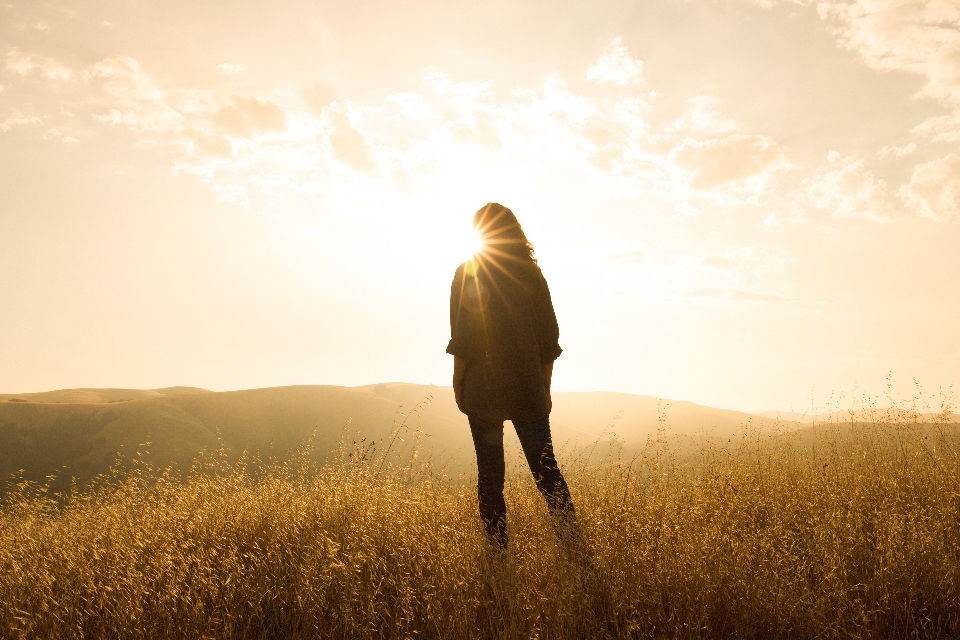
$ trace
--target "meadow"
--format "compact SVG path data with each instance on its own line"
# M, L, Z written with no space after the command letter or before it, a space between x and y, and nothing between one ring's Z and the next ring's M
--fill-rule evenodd
M12 638L924 638L960 637L960 447L948 404L935 419L899 409L862 411L855 420L781 432L745 426L737 437L677 445L666 422L644 446L631 450L609 443L560 455L584 530L581 548L557 537L528 473L514 459L507 488L511 544L505 557L489 551L481 534L471 478L452 474L423 459L416 432L401 420L390 438L375 446L347 431L336 456L328 463L316 463L309 441L283 462L207 451L185 476L151 466L143 455L118 465L89 486L54 495L42 484L14 479L3 496L0 525L0 634Z

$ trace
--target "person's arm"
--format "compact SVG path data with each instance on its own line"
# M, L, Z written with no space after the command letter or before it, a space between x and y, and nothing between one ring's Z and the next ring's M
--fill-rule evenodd
M548 412L552 410L551 382L555 359L563 352L558 342L559 338L559 329L548 286L544 277L542 283L540 314L538 325L541 363L542 363L542 375L547 398Z
M451 286L450 313L451 339L448 344L446 352L454 356L453 388L456 402L461 412L466 413L463 406L463 384L467 363L467 356L469 352L469 337L465 334L464 327L461 323L461 314L463 310L461 306L461 300L463 285L463 265L456 272Z
M453 387L456 403L459 409L462 413L466 414L463 404L462 393L464 375L466 370L467 360L459 356L455 356L454 360Z
M555 312L547 283L541 274L541 283L537 328L541 362L545 366L558 358L561 354L562 350L559 344L559 329Z
M548 412L552 410L551 382L554 362L550 362L542 365L543 377L547 398Z

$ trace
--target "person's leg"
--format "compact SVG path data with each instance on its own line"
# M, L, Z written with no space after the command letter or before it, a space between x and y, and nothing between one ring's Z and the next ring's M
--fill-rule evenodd
M480 515L491 543L504 550L507 545L506 508L503 494L505 475L505 465L503 445L503 424L483 420L468 416L469 422L477 456L478 476L478 498Z
M548 416L538 421L530 423L514 423L522 448L538 489L544 497L556 525L560 525L557 531L565 538L579 538L579 527L569 490L555 457Z

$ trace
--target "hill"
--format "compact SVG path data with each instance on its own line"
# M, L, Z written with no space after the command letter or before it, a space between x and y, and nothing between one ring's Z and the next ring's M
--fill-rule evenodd
M115 389L109 388L103 389L81 388L22 394L0 394L0 402L26 402L44 404L101 404L121 402L137 399L162 397L166 396L215 393L208 390L192 387L179 386L149 390L127 389Z
M315 454L321 458L331 456L345 435L349 439L364 438L367 443L384 443L396 423L407 422L400 435L406 447L417 430L420 444L453 474L473 468L473 452L466 417L457 410L451 388L399 383L392 383L350 388L338 386L297 386L221 392L185 387L145 390L115 389L76 389L37 393L0 395L0 478L22 469L24 478L38 480L58 473L57 486L65 486L71 476L83 483L108 469L116 454L128 457L140 449L153 464L187 467L199 451L222 445L235 454L245 451L281 458L315 432ZM728 438L747 425L772 428L776 421L743 413L623 393L554 393L553 430L556 445L568 449L613 439L629 447L641 444L663 424L672 436ZM508 447L517 448L515 437L507 426ZM402 415L426 401L419 414Z

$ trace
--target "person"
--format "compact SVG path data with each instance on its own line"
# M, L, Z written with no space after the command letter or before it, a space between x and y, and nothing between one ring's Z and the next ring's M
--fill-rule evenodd
M536 485L546 502L557 532L566 543L579 538L579 528L569 490L556 460L551 437L549 417L552 407L550 388L554 362L561 353L558 325L548 286L534 255L534 250L511 209L491 202L475 213L473 225L482 242L482 249L456 270L451 288L450 311L451 337L446 351L454 356L453 388L458 408L468 416L478 464L478 498L480 515L488 537L495 549L506 550L508 539L504 495L505 465L503 443L503 421L512 421Z

